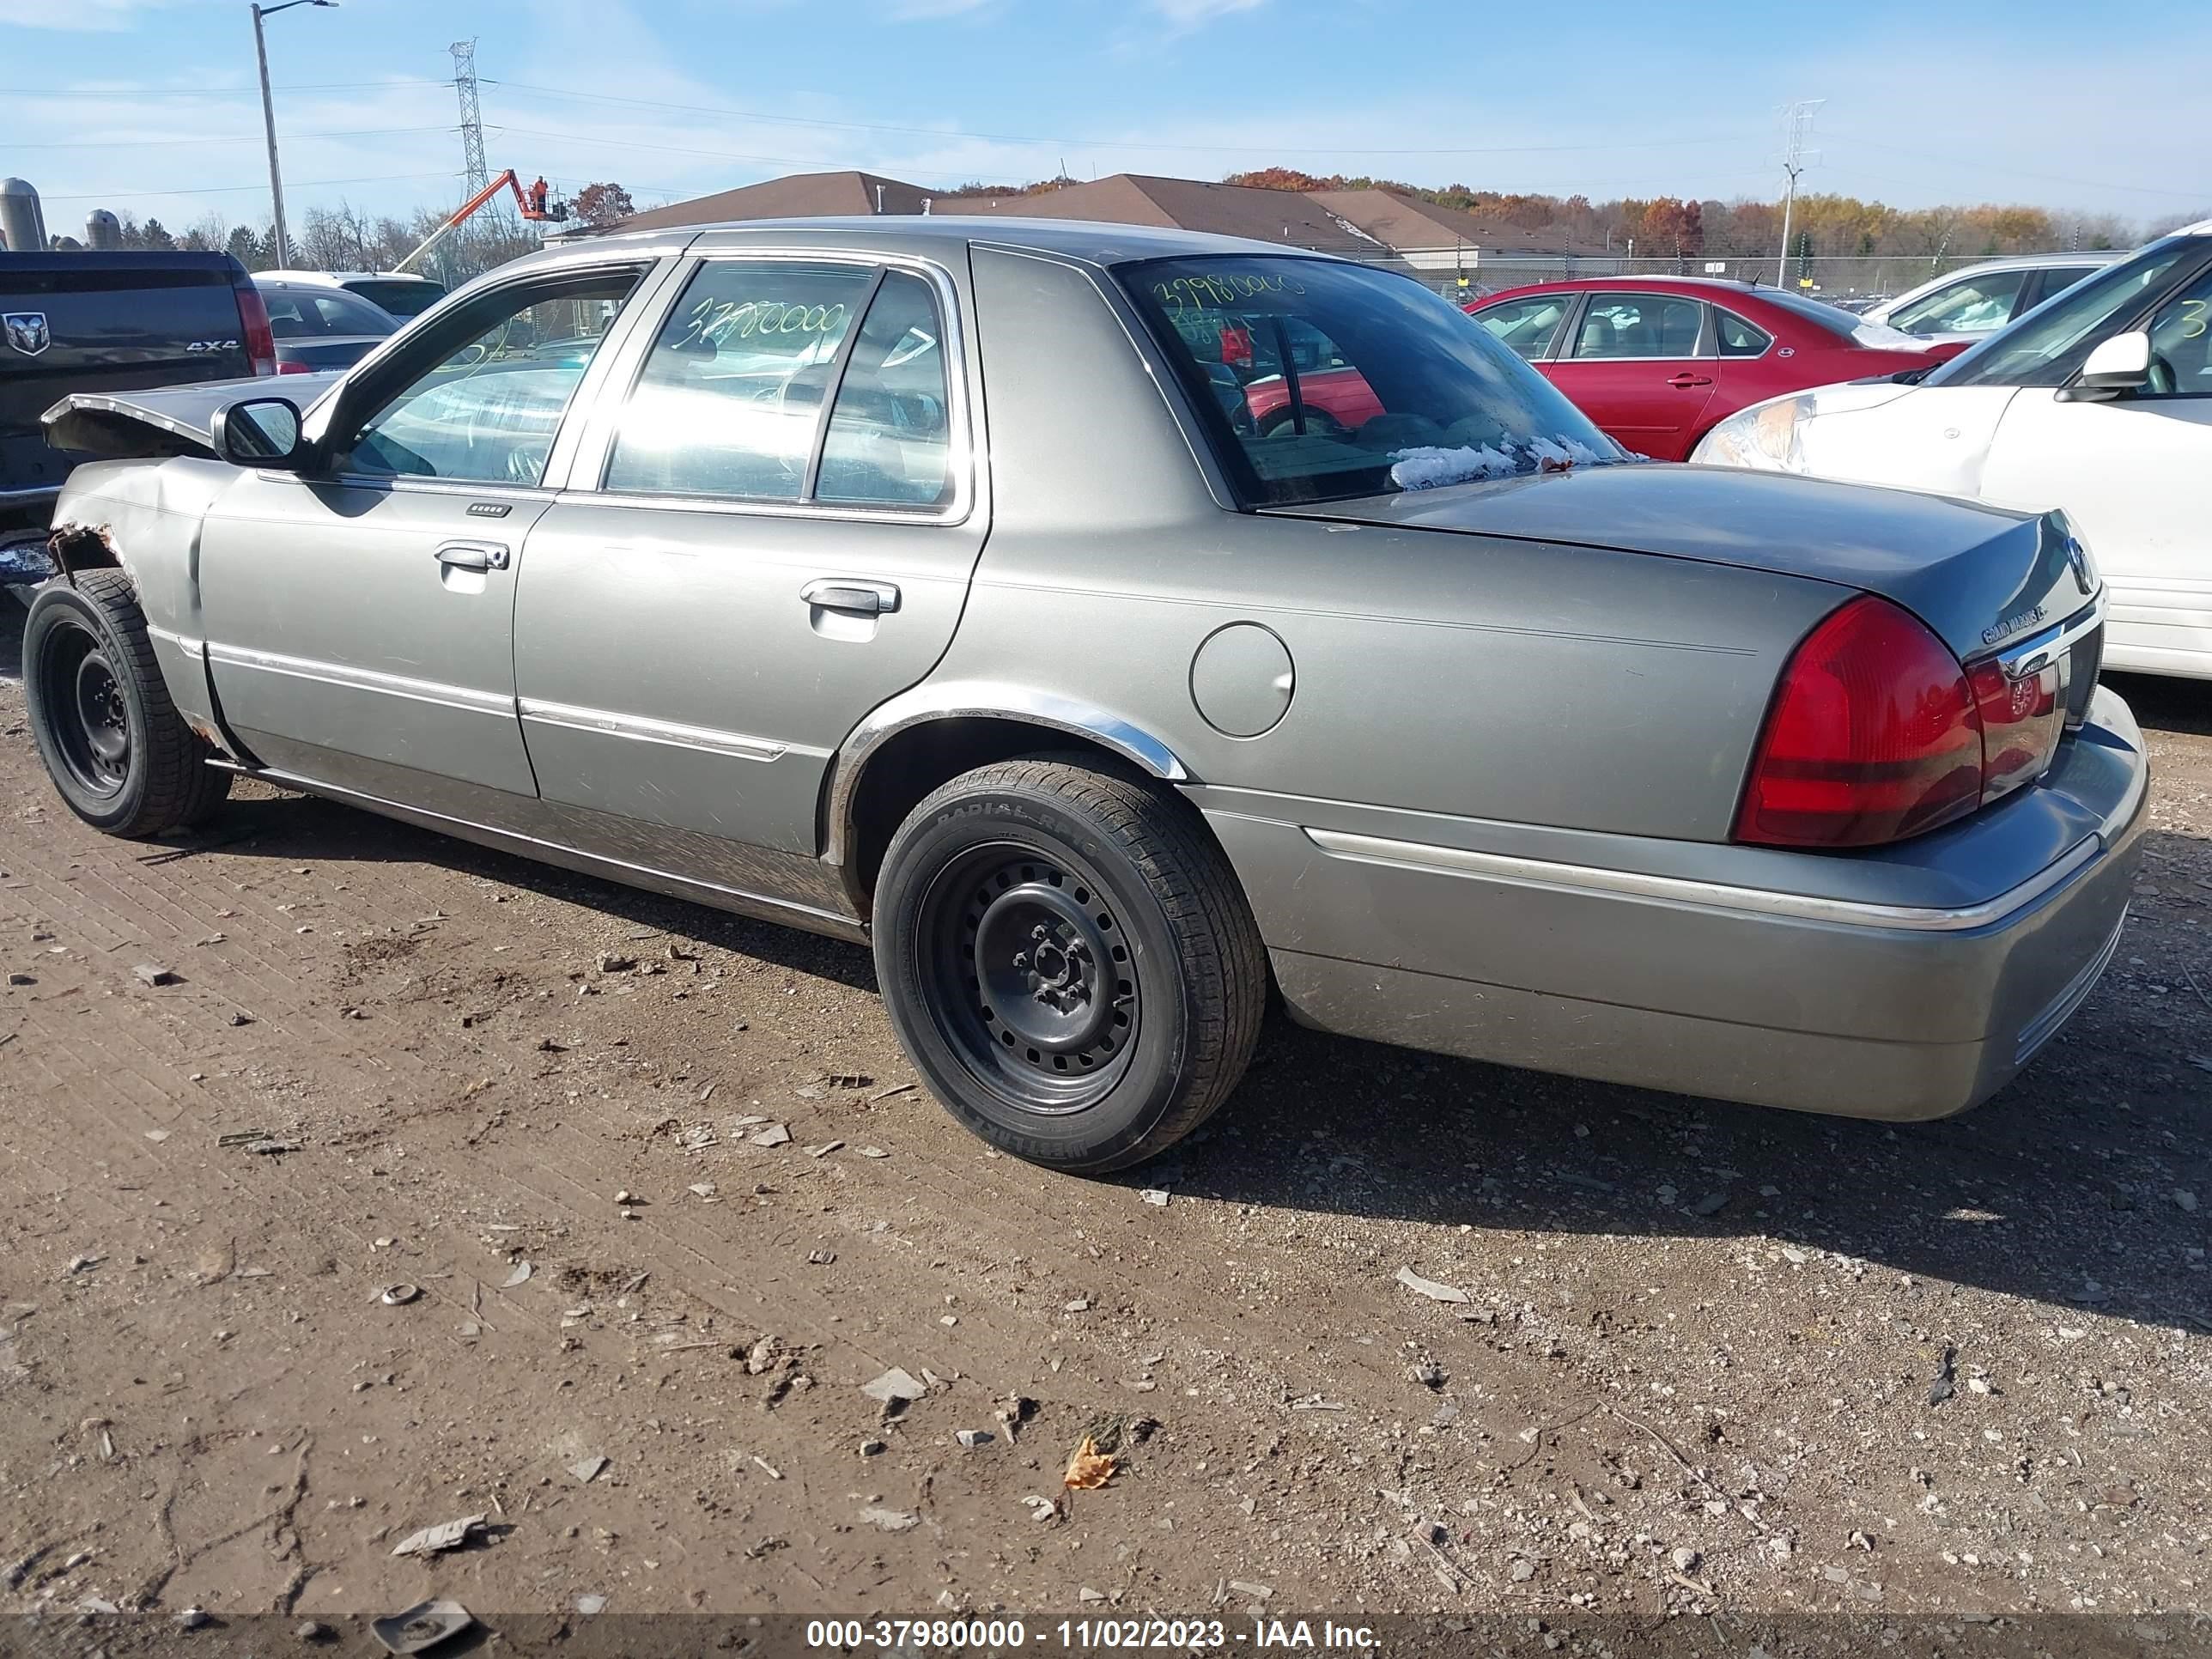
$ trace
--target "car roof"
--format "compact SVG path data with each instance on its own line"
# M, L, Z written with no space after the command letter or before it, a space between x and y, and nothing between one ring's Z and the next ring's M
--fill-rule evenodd
M2021 268L2032 269L2115 263L2132 256L2136 249L2087 249L1996 256L1978 260L1940 273L1940 278L1943 280L1988 270Z
M267 278L282 281L303 282L337 285L351 281L406 282L412 281L434 283L435 280L416 272L326 271L287 268L281 268L253 272L255 279Z
M565 238L505 269L538 261L570 260L615 248L655 255L742 247L770 241L795 248L832 248L899 252L941 259L955 258L972 245L1050 253L1105 266L1139 259L1230 253L1327 259L1333 254L1271 242L1160 227L1076 220L933 213L740 221Z

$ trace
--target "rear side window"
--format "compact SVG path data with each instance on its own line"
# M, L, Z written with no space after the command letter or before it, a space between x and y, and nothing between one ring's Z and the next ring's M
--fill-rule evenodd
M951 494L949 410L944 328L930 285L911 273L888 272L865 320L837 388L818 470L815 499L819 501L927 508L940 506Z
M1714 309L1719 355L1724 357L1755 357L1762 354L1771 343L1771 336L1732 312L1716 306Z
M1702 306L1696 301L1655 295L1599 293L1591 295L1577 333L1572 355L1577 359L1687 357L1695 355L1700 329Z
M663 325L618 424L604 484L609 490L932 509L950 498L952 483L945 323L929 284L913 274L840 264L725 260L703 264Z
M605 482L611 490L736 497L794 502L802 500L817 425L847 336L854 331L878 281L878 271L864 266L721 259L703 264L663 325L620 421Z

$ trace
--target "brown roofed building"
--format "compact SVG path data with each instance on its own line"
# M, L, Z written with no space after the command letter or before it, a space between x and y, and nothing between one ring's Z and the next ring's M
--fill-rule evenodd
M961 198L936 204L938 211L1088 220L1161 226L1260 240L1371 259L1388 257L1387 245L1324 210L1316 197L1301 192L1151 175L1121 173L1035 194Z
M1311 192L1311 198L1328 212L1388 246L1421 270L1449 267L1451 252L1462 248L1480 250L1485 254L1606 257L1607 250L1553 228L1532 231L1500 221L1487 221L1454 209L1378 188ZM1421 254L1445 256L1439 258L1416 258Z
M936 195L908 183L866 172L847 171L790 175L632 215L607 228L626 231L763 219L923 213L1080 220L1177 228L1238 237L1410 268L1431 275L1486 267L1506 281L1526 280L1538 264L1569 266L1577 257L1606 258L1606 250L1548 230L1534 233L1381 189L1306 192L1126 173L1025 193ZM1506 272L1516 265L1532 268L1516 276Z
M613 230L645 230L737 221L870 215L878 213L910 215L922 213L928 192L903 181L855 169L820 173L791 174L629 216L608 228Z

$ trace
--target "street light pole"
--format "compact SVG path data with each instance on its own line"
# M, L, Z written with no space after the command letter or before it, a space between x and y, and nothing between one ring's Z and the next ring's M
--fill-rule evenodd
M283 0L283 3L264 7L254 0L249 4L252 15L271 192L274 264L277 269L288 267L289 245L263 20L301 3L328 7L335 5L337 0Z

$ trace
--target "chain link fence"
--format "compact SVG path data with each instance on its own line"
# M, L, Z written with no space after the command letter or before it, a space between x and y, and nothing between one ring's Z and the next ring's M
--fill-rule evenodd
M1977 253L1794 256L1778 263L1776 253L1685 257L1601 254L1568 255L1490 252L1468 248L1364 252L1350 257L1411 271L1437 292L1468 298L1520 285L1571 277L1659 276L1701 276L1775 286L1781 285L1827 301L1861 303L1897 295L1932 278L1998 256Z

